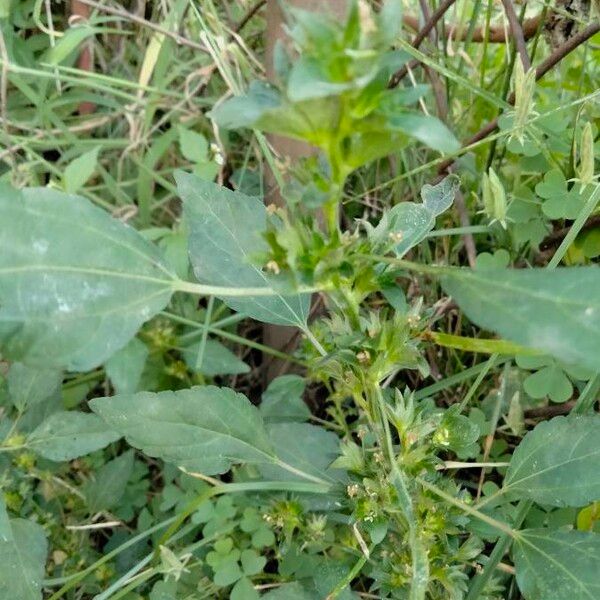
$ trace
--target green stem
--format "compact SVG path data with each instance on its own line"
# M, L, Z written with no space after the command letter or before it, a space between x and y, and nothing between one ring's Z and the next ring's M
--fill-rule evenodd
M585 414L592 411L598 392L600 389L600 374L597 374L589 380L577 401L571 412L573 414Z
M418 477L417 480L421 485L450 504L475 517L496 529L506 534L512 538L513 538L518 534L510 526L503 522L497 520L464 503L445 492L436 486L423 479Z
M572 243L580 232L585 223L596 207L600 198L600 185L597 185L585 204L565 237L548 264L547 269L553 269L558 265L564 257Z
M255 349L278 358L304 366L306 366L305 362L290 355L254 341L219 328L217 326L219 321L207 327L209 332L224 338ZM204 331L205 325L197 322L162 310L161 315L180 323L197 328Z
M405 475L399 467L397 463L390 431L386 407L381 388L377 382L370 386L380 417L383 434L382 445L386 450L391 471L390 478L398 494L402 512L408 525L409 543L411 549L412 567L411 587L409 596L410 600L424 600L429 578L429 562L426 549L421 538L419 529Z
M483 370L488 370L488 360L466 369L446 378L419 390L415 392L414 397L416 401L438 393L456 385L460 384L469 379L478 375ZM500 366L511 358L503 358L498 361L496 366Z
M223 297L239 297L258 296L263 297L280 296L285 293L302 294L306 294L324 291L323 289L314 287L300 287L296 289L285 292L268 287L229 287L215 286L179 280L172 281L172 290L201 295Z
M503 533L499 538L482 572L478 573L472 580L465 600L476 600L484 590L496 568L512 543L513 537L507 533ZM524 520L532 505L532 501L528 500L521 500L517 507L517 514L515 518L514 526L517 530Z
M327 600L333 600L336 598L350 585L354 578L358 576L369 558L365 555L362 555L347 574L334 588L327 596Z
M204 325L198 351L196 358L196 371L201 371L201 367L202 367L209 328L211 323L214 304L214 296L209 296Z

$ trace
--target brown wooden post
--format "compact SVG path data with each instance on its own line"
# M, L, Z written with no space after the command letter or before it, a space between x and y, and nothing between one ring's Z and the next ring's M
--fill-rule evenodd
M91 72L94 70L92 46L92 40L85 40L81 47L77 63L77 67L82 70ZM72 0L70 5L71 19L71 23L75 25L79 21L88 21L90 14L90 7L79 0ZM94 113L96 108L92 102L84 101L79 104L78 111L80 115L86 115Z

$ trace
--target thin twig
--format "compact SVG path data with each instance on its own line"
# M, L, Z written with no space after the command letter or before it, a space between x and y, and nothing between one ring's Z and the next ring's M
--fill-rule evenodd
M266 0L259 0L256 4L251 7L241 19L238 24L234 27L233 31L238 34L254 16L266 3Z
M537 66L536 71L536 81L540 80L551 69L579 46L600 31L600 22L596 21L586 27L555 50L550 56ZM495 118L484 126L475 134L463 143L463 147L469 146L484 139L498 128L498 119ZM446 172L449 168L456 160L454 157L441 163L438 171L440 175ZM507 99L508 104L513 104L515 100L514 92Z
M572 226L567 226L550 233L539 245L541 251L547 250L558 246L569 232ZM600 215L594 215L587 220L581 231L592 229L600 226Z
M536 68L536 81L542 77L564 58L579 46L600 31L600 21L595 21L570 38L558 48Z
M512 0L501 0L509 23L511 33L516 47L522 62L524 70L527 71L531 68L531 64L524 37L523 29L514 9Z
M541 15L537 15L523 21L522 28L525 41L533 38L541 21ZM467 41L468 30L451 24L443 32L443 38L455 41ZM491 26L489 29L489 36L487 40L490 43L506 43L507 39L506 31L503 26ZM475 27L472 33L471 37L468 41L476 43L483 43L485 40L485 35L486 31L484 27ZM419 31L419 19L413 15L408 14L403 16L403 20L404 24L416 31Z
M437 109L438 116L442 121L446 121L448 114L448 107L446 93L440 77L436 71L425 65L424 68L426 74L431 83ZM429 21L431 18L431 14L426 0L420 0L420 4L425 21ZM434 45L437 41L437 37L435 29L431 29L429 33L429 38Z
M423 28L418 32L412 43L414 48L418 49L422 42L433 29L448 10L452 7L456 0L445 0L431 16L428 21L424 24Z
M81 525L67 525L64 527L68 530L76 531L89 530L96 530L110 528L118 527L123 525L122 521L118 521L110 521L98 523L93 523Z
M458 190L455 195L455 199L454 204L457 210L462 228L468 228L471 224L463 194ZM462 236L469 265L471 268L475 268L476 264L476 247L472 233L466 232Z
M456 0L445 0L431 16L414 38L411 45L417 50L422 42L442 18L449 8L454 4ZM396 87L401 80L407 75L408 71L407 67L403 65L391 78L389 85L390 88Z
M546 419L561 415L568 414L575 405L575 401L570 401L558 404L553 404L546 406L531 408L524 411L524 419Z
M190 47L203 52L207 53L208 51L204 45L189 39L177 33L164 28L134 14L122 9L110 7L91 0L79 0L80 3L84 4L108 14L125 19L158 32L172 39L178 44Z

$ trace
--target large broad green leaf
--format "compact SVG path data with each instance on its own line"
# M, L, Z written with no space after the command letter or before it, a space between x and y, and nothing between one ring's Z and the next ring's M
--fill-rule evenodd
M224 473L237 463L246 463L274 467L269 473L288 480L290 475L318 483L332 481L333 475L318 476L335 456L336 451L330 438L304 431L303 439L298 438L284 448L285 441L266 428L258 410L245 396L230 389L211 386L203 386L184 390L155 393L144 392L136 394L94 399L89 403L93 410L124 436L131 445L142 450L150 456L157 457L192 471L199 471L208 475ZM313 447L310 452L315 464L309 464L306 451L302 447L302 442L307 443L309 433ZM297 432L287 431L291 435Z
M81 371L96 367L133 337L140 325L166 306L171 296L174 277L164 264L158 250L135 231L83 198L44 188L34 188L18 191L3 186L0 190L0 248L0 344L5 355L33 366L60 367Z
M287 465L291 465L300 472L331 483L343 479L344 472L338 469L329 469L330 465L339 456L339 439L337 435L320 427L304 423L285 422L287 423L272 423L267 426L268 435L278 457ZM258 466L265 479L284 480L296 480L302 477L295 473L274 464L263 464Z
M222 187L189 174L177 172L176 177L178 190L184 202L184 213L190 230L189 241L190 258L196 276L201 283L231 287L274 287L275 281L252 262L256 255L266 251L268 246L261 236L266 228L266 209L260 200ZM284 325L305 326L309 308L309 295L282 295L271 296L223 297L224 301L233 309L247 314L260 321Z
M26 444L31 449L45 458L55 461L67 461L102 448L122 436L113 429L108 427L104 421L94 414L72 411L55 412L39 426L28 436Z
M44 574L47 551L47 542L43 528L36 523L22 519L8 519L3 502L0 501L0 598L8 600L42 600L41 586Z
M225 473L233 463L256 463L271 462L275 460L275 454L257 409L242 395L230 389L211 386L204 386L174 392L142 393L95 399L89 403L92 409L110 425L123 434L131 445L142 450L150 456L158 457L193 471L200 471L206 474Z
M554 356L569 363L600 371L600 269L596 267L512 270L508 269L495 269L476 271L465 269L445 270L442 279L443 286L461 307L469 318L481 327L495 331L510 340Z
M34 368L18 362L11 365L8 375L8 386L11 400L16 408L21 412L30 407L40 403L47 399L57 391L62 381L62 372L56 369Z
M522 497L530 498L541 504L556 506L583 506L600 498L600 471L597 467L600 463L600 416L582 416L557 417L549 421L541 423L532 431L526 435L513 454L504 482L504 489Z
M600 534L568 530L556 530L536 529L521 531L516 539L513 552L517 582L526 600L597 600L600 596L600 578L598 568L600 564Z

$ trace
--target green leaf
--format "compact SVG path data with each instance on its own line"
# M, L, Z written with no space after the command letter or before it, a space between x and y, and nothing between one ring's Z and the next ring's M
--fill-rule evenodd
M573 395L573 387L569 379L562 369L556 364L551 365L545 366L535 373L529 375L523 382L524 389L528 395L535 399L540 399L549 396L552 401L560 403L565 402Z
M70 163L64 170L63 178L64 188L67 193L75 193L79 191L93 174L96 168L98 161L99 146L81 155Z
M148 600L177 600L177 582L172 577L164 581L158 581L153 587Z
M27 437L26 446L45 458L55 461L68 461L102 448L122 437L118 433L111 429L97 416L93 414L74 411L64 411L53 414L39 426Z
M385 124L379 122L374 131L368 129L365 131L354 131L352 135L345 139L345 151L344 161L348 167L355 169L376 159L392 154L401 150L407 146L410 140L404 132L386 131ZM373 118L368 118L363 121L376 121L379 119Z
M207 160L209 147L207 140L203 135L180 126L178 129L181 152L184 157L190 161L200 163Z
M435 223L435 218L432 212L423 205L409 202L401 202L385 213L373 233L377 242L390 244L390 241L398 240L392 247L398 257L402 257L413 247L422 241L433 228Z
M331 469L330 465L339 455L339 440L337 435L320 427L304 423L274 423L267 426L270 441L277 455L286 465L290 465L300 472L321 480L333 482L343 479L345 473L338 469ZM259 469L265 478L282 481L302 479L298 474L271 463L259 465Z
M600 562L600 534L568 530L531 529L520 531L515 541L513 553L517 583L526 600L597 600L600 596L600 577L598 577L598 566Z
M81 49L82 45L89 37L102 32L102 29L89 26L89 25L80 23L73 27L68 28L62 35L54 46L51 46L44 54L40 62L44 63L48 63L52 65L57 65L64 61L77 50Z
M118 506L119 502L125 491L126 486L132 473L134 462L134 451L130 450L106 463L95 473L94 478L85 485L83 490L90 513L94 514L100 511L107 510Z
M67 408L63 399L63 390L59 387L47 398L42 402L27 408L18 421L18 428L20 433L26 435L30 433L54 413L62 411Z
M178 190L184 202L184 213L190 229L189 240L190 259L196 276L200 282L231 287L275 287L275 280L264 273L260 267L252 263L253 257L267 251L266 241L261 237L266 228L266 209L258 198L249 197L180 171L176 175ZM305 326L309 308L310 295L281 294L274 296L222 297L225 303L238 312L243 312L260 321L284 325Z
M274 379L263 394L259 410L265 421L270 422L293 421L305 421L309 419L311 414L309 409L302 397L305 389L305 383L303 378L297 375L284 375Z
M455 300L471 320L481 327L495 331L510 340L552 355L569 363L584 366L598 372L600 367L600 271L597 267L578 267L574 268L510 270L504 269L473 271L466 269L445 269L442 278L443 287Z
M46 368L61 367L76 371L85 371L98 366L133 337L140 325L166 306L172 294L174 277L163 263L159 251L135 231L82 198L43 188L29 188L20 192L5 187L0 189L0 221L11 226L2 228L0 236L0 341L4 355L25 363Z
M196 363L201 342L195 343L186 348L183 352L183 357L188 367L193 371L197 371L207 376L211 377L217 375L230 375L250 372L250 367L225 346L216 340L207 339L205 344L202 364L198 370Z
M22 519L8 519L2 502L0 502L0 519L5 525L0 532L0 598L8 600L42 600L42 594L41 589L45 571L45 565L47 554L47 543L44 529L36 523Z
M388 118L388 123L391 128L399 130L419 140L435 150L449 153L457 151L460 147L460 143L444 123L435 117L413 113L401 113Z
M566 180L563 174L560 170L555 169L545 174L543 182L538 183L535 188L536 194L545 200L542 205L542 210L546 216L552 219L574 219L578 216L586 201L586 197L580 193L577 186L570 189Z
M231 591L230 600L260 600L260 594L256 590L249 579L244 577L237 581Z
M458 349L471 352L478 352L491 354L495 353L502 354L512 354L520 356L536 355L536 351L532 350L502 339L492 339L472 338L437 332L430 332L430 336L432 341L440 346Z
M476 269L480 270L483 269L501 269L507 267L510 261L510 254L504 249L498 249L493 254L486 252L484 252L477 255L476 260Z
M182 279L187 279L189 272L188 239L187 233L182 230L169 231L166 235L162 237L158 244L163 253L166 263L177 276Z
M299 582L285 584L273 590L262 596L263 600L318 600L319 596L315 593L305 590Z
M324 147L336 132L339 119L339 100L334 97L309 100L292 104L284 100L278 90L262 82L255 81L250 84L247 94L230 98L211 111L210 116L218 126L228 129L247 128L255 128L268 133L273 133L297 139L305 140L315 145Z
M457 176L451 175L446 177L436 185L425 184L421 189L421 197L426 208L436 216L441 214L447 210L452 204L459 189L460 182Z
M217 125L226 129L252 128L265 113L272 109L280 107L281 103L280 93L273 87L263 82L255 81L250 84L247 94L233 97L227 100L214 108L209 115Z
M466 449L478 440L480 434L480 430L478 426L466 416L460 414L456 404L445 411L443 415L439 426L433 437L433 442L456 452Z
M267 560L264 556L262 556L252 549L246 549L241 552L240 559L242 569L245 575L250 576L255 575L261 572L266 564Z
M558 506L583 506L600 498L600 472L597 467L600 456L600 415L580 416L560 417L541 423L532 431L526 435L514 452L504 482L504 490L533 500L543 505Z
M203 386L185 390L154 393L144 392L136 394L94 399L90 404L93 410L124 436L131 445L142 450L151 457L158 457L193 471L199 471L209 475L227 472L233 463L267 463L275 461L275 454L257 409L242 395L230 389L211 386Z
M381 37L383 47L392 45L400 33L402 26L402 4L401 0L386 0L377 16L379 33Z
M61 371L53 369L37 368L33 368L18 362L11 365L7 378L9 391L12 403L20 412L24 412L28 408L42 402L54 394L62 383L63 375Z
M137 391L149 353L147 346L137 338L133 338L128 344L116 352L105 364L106 373L110 379L117 393L123 394Z
M288 96L291 101L297 102L337 95L353 87L352 82L334 82L329 80L326 74L321 67L321 63L316 59L301 57L293 64L289 77L287 91Z

